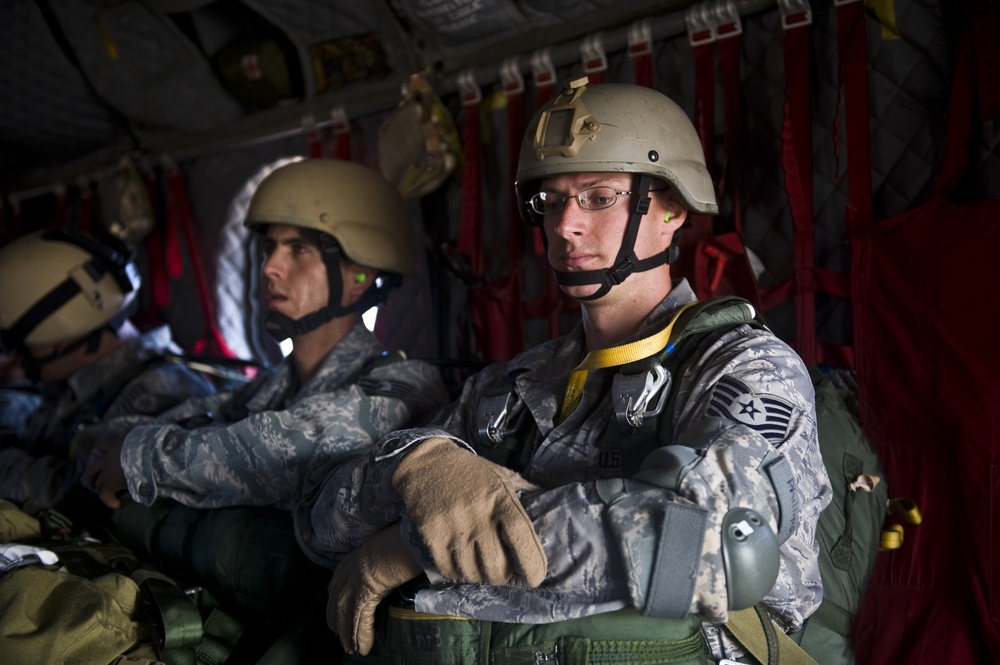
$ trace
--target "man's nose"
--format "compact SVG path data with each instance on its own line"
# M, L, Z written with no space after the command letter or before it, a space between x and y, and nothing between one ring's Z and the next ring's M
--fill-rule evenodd
M280 259L277 252L273 252L265 258L262 267L262 274L267 277L274 277L282 274L284 270L284 264Z
M590 213L582 208L577 198L567 198L565 205L561 211L547 216L552 218L552 222L554 232L561 236L566 237L580 234L587 220L587 217Z

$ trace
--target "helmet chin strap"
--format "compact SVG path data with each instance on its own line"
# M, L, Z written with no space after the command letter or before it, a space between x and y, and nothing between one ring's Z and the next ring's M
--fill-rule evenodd
M561 286L578 286L592 284L600 284L599 288L592 295L575 297L578 301L591 301L606 295L612 287L621 283L634 272L644 272L676 260L679 253L676 232L670 247L662 252L642 260L637 259L634 249L635 243L642 218L648 211L651 200L648 194L653 178L646 174L641 174L635 189L635 204L628 221L624 237L613 265L608 268L587 271L571 272L553 270L557 283Z
M303 335L316 329L335 318L357 311L364 311L378 304L385 299L389 289L399 283L399 276L391 275L380 276L381 286L377 283L366 291L359 300L349 306L342 306L339 301L343 293L343 283L340 267L342 250L338 242L330 235L309 229L301 229L304 235L310 235L321 251L326 266L329 288L328 302L325 306L298 319L293 319L279 312L267 311L264 322L265 330L274 339L278 341Z

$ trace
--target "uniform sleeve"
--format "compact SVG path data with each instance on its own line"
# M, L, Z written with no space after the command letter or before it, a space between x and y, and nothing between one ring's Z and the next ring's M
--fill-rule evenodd
M181 365L169 365L157 369L145 372L125 385L105 412L104 419L110 419L122 415L141 415L156 416L183 403L189 399L215 394L214 385L206 378Z
M778 580L763 601L787 630L796 630L822 600L815 535L817 517L830 499L829 483L818 449L811 382L801 360L784 344L767 334L744 329L729 334L701 361L690 365L679 380L674 439L689 448L708 451L720 457L713 477L693 489L690 482L676 491L654 474L639 478L570 483L522 498L545 547L549 562L548 576L540 589L529 590L515 584L501 589L470 585L418 594L417 609L425 612L466 615L501 621L551 622L632 605L653 616L671 600L675 605L684 576L697 576L687 611L719 624L727 619L725 599L718 596L726 581L720 552L721 520L727 509L718 495L720 486L735 505L749 504L769 517L772 529L779 532L780 505L774 489L756 471L780 454L790 471L784 506L794 505L796 519L779 550ZM701 557L696 569L678 573L672 548L691 536L682 517L702 508L708 511ZM781 412L766 411L770 423L759 427L745 415L766 402ZM498 593L506 600L495 602Z
M464 411L475 399L477 381L470 379L463 388L463 394L452 404L440 410L426 427L405 429L384 435L366 455L347 461L337 460L319 469L306 481L301 500L295 512L296 533L301 547L317 563L331 567L345 554L360 546L368 537L401 518L403 507L391 483L392 476L406 452L424 440L434 437L450 438L458 444L473 449L449 431L448 424L454 425L455 414Z
M162 495L190 506L206 508L234 505L273 505L292 510L298 500L304 479L317 468L331 461L341 461L363 454L384 433L406 425L412 420L422 417L444 400L444 389L435 369L414 367L414 363L397 363L376 369L366 377L372 380L302 398L284 410L262 410L229 424L212 424L192 429L177 424L141 426L128 433L121 457L131 494L146 505ZM191 410L173 415L192 417Z

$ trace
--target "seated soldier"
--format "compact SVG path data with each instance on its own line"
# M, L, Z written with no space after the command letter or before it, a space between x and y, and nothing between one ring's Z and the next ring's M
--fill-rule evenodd
M3 440L0 444L0 498L22 503L32 499L40 508L58 508L87 520L92 510L100 507L88 492L75 493L86 456L84 429L126 414L157 415L189 398L214 393L213 384L200 374L164 358L181 353L165 326L140 334L128 318L140 287L140 278L124 244L112 237L101 240L70 230L48 230L24 235L0 249L0 344L21 365L3 389Z
M563 292L581 303L582 320L571 333L487 368L466 382L461 397L428 427L393 433L380 440L369 454L313 477L295 519L300 541L313 559L335 569L329 589L328 620L349 654L370 654L371 662L557 662L561 663L626 662L704 663L743 654L723 627L732 611L756 606L787 632L798 630L823 599L815 531L817 518L830 499L830 483L818 448L813 385L799 356L758 321L751 307L698 303L687 281L671 279L677 234L690 213L717 214L718 205L697 134L682 109L657 91L634 85L589 85L581 78L536 113L525 134L516 175L516 190L525 220L542 229L554 275Z
M123 418L108 424L108 435L98 442L84 475L106 505L118 508L125 489L137 503L149 505L162 496L191 507L270 506L288 510L295 505L304 479L313 469L332 459L345 459L365 452L381 434L422 420L448 399L439 371L430 364L387 353L363 324L360 314L379 303L411 268L411 229L402 199L394 187L373 170L350 162L316 159L291 163L273 171L261 182L250 203L244 224L261 235L264 258L261 270L267 330L276 340L293 339L293 351L277 367L236 390L188 401L156 418Z

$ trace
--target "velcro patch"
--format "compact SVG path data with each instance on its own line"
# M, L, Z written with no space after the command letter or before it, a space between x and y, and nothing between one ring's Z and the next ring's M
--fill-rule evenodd
M785 440L794 406L787 401L771 395L755 395L745 383L733 377L725 376L718 381L714 387L707 414L714 417L722 417L746 426L756 431L774 444Z

